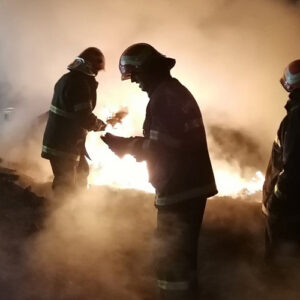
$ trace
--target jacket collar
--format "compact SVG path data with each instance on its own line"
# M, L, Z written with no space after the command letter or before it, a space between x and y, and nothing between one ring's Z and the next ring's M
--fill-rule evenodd
M74 61L70 64L68 65L67 69L69 69L71 71L78 71L85 74L89 76L95 77L97 75L93 72L91 64L90 63L79 57L76 57Z
M295 90L289 94L289 99L286 104L285 107L288 112L292 109L300 106L300 89L297 89Z

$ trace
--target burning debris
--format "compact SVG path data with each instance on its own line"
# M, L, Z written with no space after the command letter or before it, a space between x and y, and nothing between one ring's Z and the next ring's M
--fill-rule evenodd
M113 127L117 124L121 124L123 119L128 115L128 111L127 108L124 108L115 113L110 117L106 119L106 123L111 125Z

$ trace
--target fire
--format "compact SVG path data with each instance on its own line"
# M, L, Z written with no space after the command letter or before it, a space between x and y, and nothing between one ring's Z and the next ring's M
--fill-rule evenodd
M130 155L126 155L121 159L108 149L108 147L101 141L98 133L89 133L87 144L87 149L92 159L90 169L89 183L95 185L109 185L118 188L124 188L141 190L150 193L154 193L154 189L148 180L148 174L146 162L138 162ZM133 126L129 115L125 115L122 121L122 124L117 124L115 127L108 125L106 131L119 136L130 136ZM106 110L104 119L109 119L111 114Z
M89 178L89 183L97 185L108 185L119 188L125 188L141 190L152 193L154 192L154 189L148 181L148 174L146 164L146 162L137 163L134 158L130 155L126 155L121 159L112 153L107 153L103 156L103 160L99 160L97 163L93 163L91 167L92 171Z
M230 196L235 197L255 193L262 190L262 186L264 181L264 177L262 173L258 170L255 174L250 180L242 177L238 172L231 172L228 170L221 170L217 169L215 172L215 176L219 192L218 196Z
M148 180L148 174L146 162L142 162L138 163L132 156L127 155L120 159L100 140L99 133L90 133L88 139L87 148L92 160L90 167L91 169L89 183L95 185L109 185L118 188L125 188L141 190L150 193L154 193L154 189ZM263 174L259 171L247 170L247 176L236 166L229 165L226 161L213 161L219 196L238 196L248 194L252 194L261 190L264 180ZM134 127L129 115L127 115L123 120L121 125L115 127L108 126L107 131L120 136L130 136L130 132ZM109 118L108 111L107 114Z

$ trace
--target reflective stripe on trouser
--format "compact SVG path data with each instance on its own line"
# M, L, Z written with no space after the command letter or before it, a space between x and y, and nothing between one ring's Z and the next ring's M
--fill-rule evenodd
M157 298L160 300L198 300L197 294L197 290L194 284L193 286L190 281L166 281L158 280L157 283L158 283Z
M43 145L42 148L42 152L43 152L49 155L57 157L63 159L78 161L80 160L80 155L78 155L63 151L48 147L49 146Z
M184 291L189 289L190 282L189 280L183 281L173 281L159 280L158 278L157 283L158 288L159 288L163 290L178 291Z
M203 215L206 203L206 199L194 198L182 202L177 204L162 207L158 207L157 220L156 243L156 262L157 284L159 299L176 299L193 300L197 299L197 264L198 238L202 222Z
M200 197L204 198L206 196L210 195L215 194L216 190L216 187L214 183L207 184L209 185L189 189L182 192L166 196L161 196L157 194L156 196L155 203L158 206L167 206L173 204L189 199L197 197L201 198Z
M300 251L300 219L299 215L297 216L287 216L286 218L282 217L265 217L265 258L267 261L271 261L277 257L281 256L288 255L299 257Z

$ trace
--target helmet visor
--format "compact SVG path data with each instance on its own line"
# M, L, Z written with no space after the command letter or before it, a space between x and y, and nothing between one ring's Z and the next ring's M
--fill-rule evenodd
M119 67L121 74L121 79L123 80L130 79L132 74L132 72L136 72L139 68L141 68L147 59L151 54L152 53L148 50L138 55L122 55L120 59Z
M119 67L120 69L121 75L121 79L124 80L131 79L132 73L137 71L137 67L130 65L121 65L121 63Z

